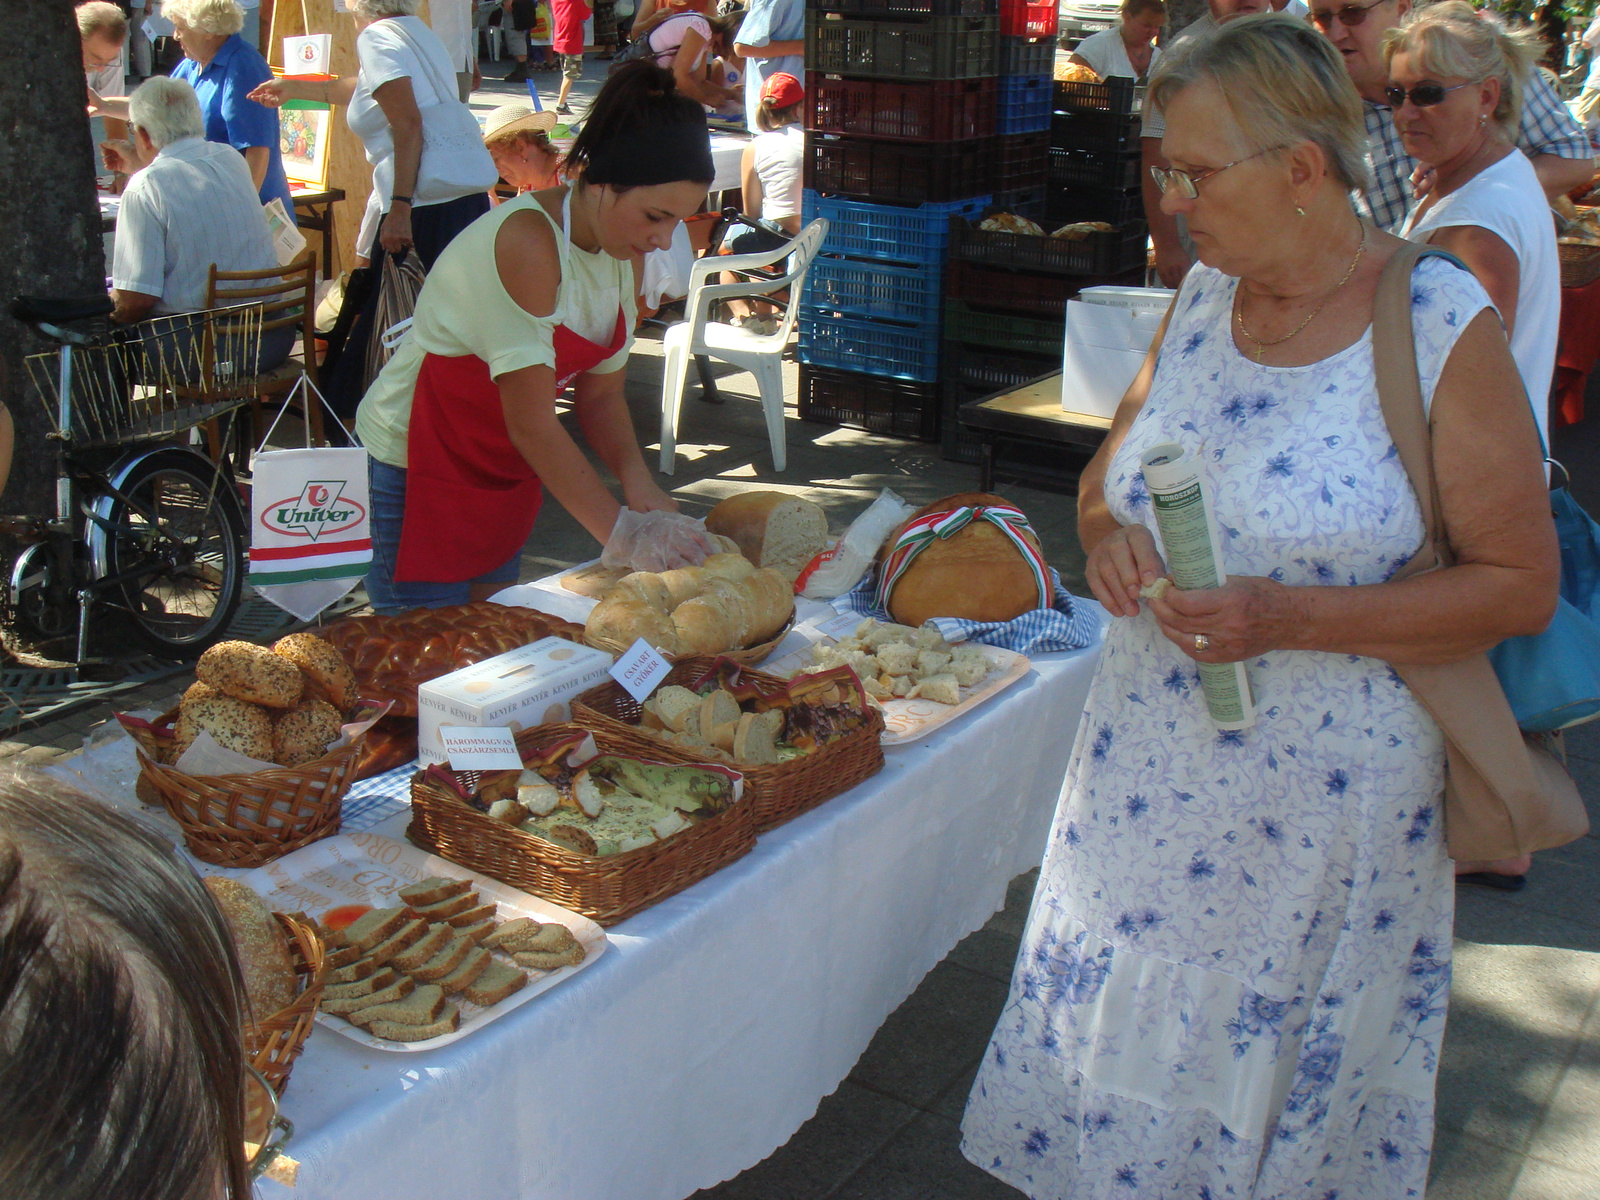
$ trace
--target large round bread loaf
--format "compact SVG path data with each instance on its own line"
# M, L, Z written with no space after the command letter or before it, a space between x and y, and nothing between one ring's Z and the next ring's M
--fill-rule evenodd
M628 574L591 611L585 627L590 642L613 649L628 646L639 637L668 655L721 653L758 644L780 631L794 613L792 584L777 569L756 569L741 554L723 553L709 557L703 565L657 573Z
M258 1020L270 1016L293 1002L297 994L297 980L285 933L257 894L246 885L224 877L207 877L203 881L228 924L238 953L252 1020Z
M1006 621L1039 607L1040 598L1033 570L1010 539L988 521L975 520L947 539L935 539L915 557L896 583L887 601L894 621L915 627L934 617L952 617L980 621ZM943 498L916 511L905 524L928 515L967 506L1010 503L998 496L982 493L962 493ZM904 526L886 544L886 550L893 546Z
M757 567L777 569L792 583L801 571L826 544L828 532L827 518L820 506L803 498L776 491L750 491L723 500L712 509L704 521L709 532L730 538L737 544L744 557Z

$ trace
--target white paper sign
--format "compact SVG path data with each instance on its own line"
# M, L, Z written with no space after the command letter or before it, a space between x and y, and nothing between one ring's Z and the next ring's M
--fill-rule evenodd
M671 664L642 638L637 640L617 661L610 669L610 674L637 702L642 703L656 688L671 669Z
M331 34L313 34L308 36L287 37L283 39L283 60L285 73L289 75L327 75L331 52Z
M440 734L446 757L454 771L470 771L520 770L524 766L516 746L513 732L507 727L440 726Z
M851 636L864 619L859 613L849 612L825 619L817 624L818 631L826 637L836 640L842 640Z

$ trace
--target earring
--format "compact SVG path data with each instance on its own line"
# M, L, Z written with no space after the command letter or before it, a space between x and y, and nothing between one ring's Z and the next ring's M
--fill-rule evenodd
M1300 217L1304 218L1306 214L1305 210L1298 203L1295 207L1297 212Z

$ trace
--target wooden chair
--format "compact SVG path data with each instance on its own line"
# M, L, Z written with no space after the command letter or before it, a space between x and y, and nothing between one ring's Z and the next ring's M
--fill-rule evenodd
M263 433L264 403L276 397L287 397L301 377L318 384L315 319L316 297L316 253L309 246L288 265L264 271L246 272L220 271L213 263L208 274L207 309L250 302L262 306L262 340L273 332L293 328L299 331L299 347L283 363L259 376L256 386L257 394L252 406L252 433L257 445ZM325 445L322 407L315 397L302 390L301 414L307 425L313 445ZM213 427L207 435L215 443L219 435ZM220 447L213 443L214 457Z

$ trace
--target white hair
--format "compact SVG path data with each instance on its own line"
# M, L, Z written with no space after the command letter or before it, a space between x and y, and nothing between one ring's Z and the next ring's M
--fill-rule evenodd
M415 15L420 6L421 0L348 0L348 6L351 12L358 17L369 21L390 17Z
M244 18L243 8L234 0L164 0L161 15L168 20L182 22L185 26L202 33L225 37L240 32Z
M155 75L141 85L129 97L129 123L136 128L143 130L157 150L186 138L205 136L205 124L194 89L185 81Z

